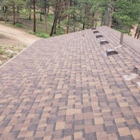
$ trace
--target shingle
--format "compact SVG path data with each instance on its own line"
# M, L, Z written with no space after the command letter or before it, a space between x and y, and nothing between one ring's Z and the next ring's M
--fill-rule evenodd
M85 30L66 35L40 40L35 43L26 50L2 67L0 69L0 139L6 139L9 137L13 137L13 139L28 139L32 140L37 139L70 139L93 140L104 139L129 140L133 139L136 140L140 138L140 89L137 83L140 83L140 78L134 79L130 81L126 81L123 77L125 75L130 75L134 67L140 68L140 49L139 47L140 41L125 35L124 38L124 43L122 47L117 48L118 54L105 58L104 55L107 49L117 47L119 42L120 32L114 30L104 26L96 28L100 33L109 43L101 47L100 44L100 39L96 38L97 34L93 34L93 30Z

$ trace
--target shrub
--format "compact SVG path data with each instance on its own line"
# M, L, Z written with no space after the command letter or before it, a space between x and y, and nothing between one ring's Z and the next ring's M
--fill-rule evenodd
M36 33L36 36L44 38L48 38L50 36L48 34L44 33Z
M20 28L24 28L23 27L22 23L16 23L15 26Z

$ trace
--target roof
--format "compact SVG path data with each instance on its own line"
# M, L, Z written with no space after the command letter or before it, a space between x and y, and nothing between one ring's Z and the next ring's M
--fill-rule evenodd
M125 35L123 47L118 49L119 54L106 57L104 56L106 49L115 47L118 45L120 33L119 32L104 26L96 28L104 37L102 37L110 42L108 44L100 45L100 38L97 39L95 34L93 34L93 30L90 29L47 39L43 39L38 41L29 47L19 55L2 67L0 69L0 140L7 140L56 140L108 140L140 140L140 88L137 84L140 79L139 77L135 79L128 81L123 78L123 76L131 74L133 68L136 67L140 69L140 41Z

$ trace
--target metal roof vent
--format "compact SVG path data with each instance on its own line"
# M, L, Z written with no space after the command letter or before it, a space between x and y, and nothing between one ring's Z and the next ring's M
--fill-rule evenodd
M100 34L96 35L96 38L99 38L104 37Z
M106 55L108 56L117 54L119 53L115 50L117 49L112 49L114 48L106 50Z
M100 45L106 44L110 43L106 40L101 40L100 43Z
M93 33L99 33L99 31L95 30L97 31L93 31Z
M96 27L93 27L92 30L96 30Z

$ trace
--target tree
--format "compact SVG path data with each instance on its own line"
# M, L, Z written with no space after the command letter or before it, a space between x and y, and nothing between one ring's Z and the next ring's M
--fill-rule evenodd
M51 30L50 36L53 36L51 35L56 34L56 30L58 18L59 18L60 10L61 6L60 8L61 2L61 0L55 0L57 1L53 1L54 7L55 5L54 14L54 19L53 24Z
M140 18L139 20L140 15L140 11L139 7L140 5L140 1L138 0L139 1L131 0L132 1L128 0L117 0L115 4L115 9L112 14L113 18L117 21L118 25L117 29L118 28L120 29L122 33L125 32L129 33L131 28L132 28L132 25L136 25L135 24L140 22ZM122 37L123 39L123 35L121 35Z
M7 1L1 0L0 1L0 5L1 3L3 14L4 12L4 18L6 24L7 21L7 14L8 10Z
M11 16L11 14L8 15L8 13L12 13L12 19L12 23L15 24L19 22L20 16L20 12L22 11L22 7L24 12L28 12L28 19L31 20L31 16L33 16L33 31L36 32L36 20L38 20L38 18L37 14L41 15L40 16L40 20L44 22L44 30L47 34L47 26L49 26L47 16L49 12L49 8L54 17L53 21L51 24L51 29L50 34L51 36L55 34L56 34L58 28L60 28L66 32L64 33L74 32L72 31L82 30L96 26L101 24L102 25L107 25L111 27L111 28L115 28L123 30L128 33L130 29L133 25L137 25L137 29L135 35L136 39L137 38L139 37L140 29L140 0L0 0L0 6L2 10L1 11L3 18L1 19L5 19L5 23L7 20L7 16Z
M19 14L20 12L19 11L21 10L23 3L23 1L21 0L6 0L4 2L4 0L0 2L2 2L3 10L5 14L4 13L5 17L5 22L7 22L7 13L9 9L9 11L12 10L12 14L13 18L12 23L13 25L17 24L15 23L18 22Z
M42 16L43 14L44 18L44 28L46 33L47 31L47 14L48 10L47 9L49 6L49 1L47 0L42 0L38 1L37 5L40 10L40 20L43 21Z

